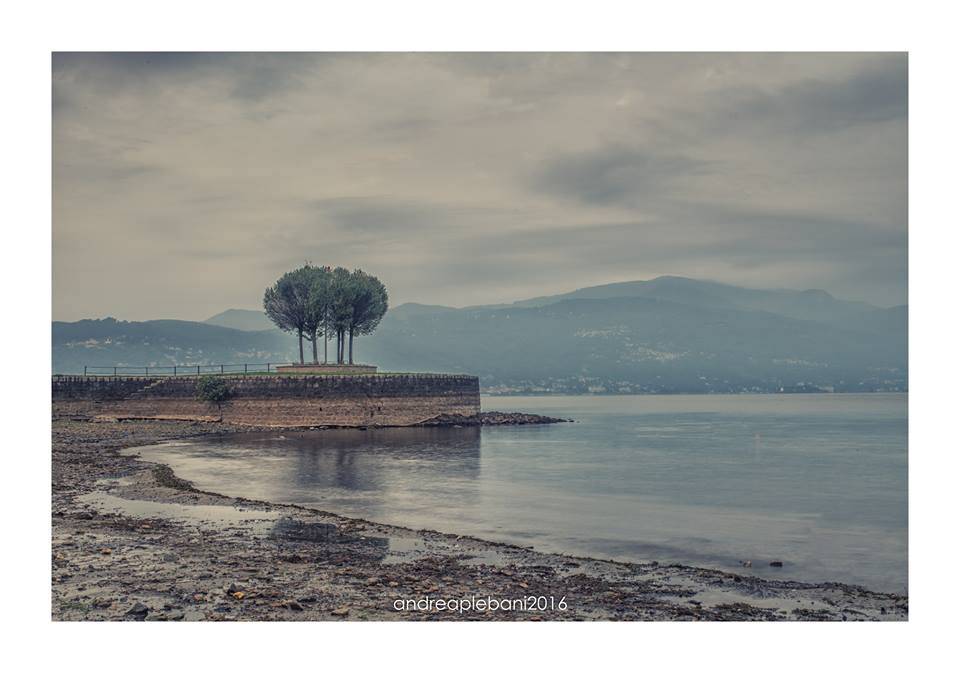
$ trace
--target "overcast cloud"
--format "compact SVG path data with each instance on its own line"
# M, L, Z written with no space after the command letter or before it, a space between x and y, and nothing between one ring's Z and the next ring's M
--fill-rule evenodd
M596 284L673 274L758 287L818 288L885 306L905 303L907 275L907 59L905 55L837 54L553 54L56 54L53 61L54 151L54 319L91 317L203 319L226 308L257 308L264 288L281 273L305 261L367 269L386 282L393 304L414 301L458 306L511 301Z

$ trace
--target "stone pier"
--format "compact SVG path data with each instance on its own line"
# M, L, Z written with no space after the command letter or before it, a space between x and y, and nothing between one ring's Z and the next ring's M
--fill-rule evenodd
M480 412L479 379L469 375L427 374L279 375L217 376L227 384L228 398L218 403L197 399L196 377L108 377L54 376L52 393L54 416L105 420L156 419L203 421L270 427L359 427L416 425L440 416L474 416Z

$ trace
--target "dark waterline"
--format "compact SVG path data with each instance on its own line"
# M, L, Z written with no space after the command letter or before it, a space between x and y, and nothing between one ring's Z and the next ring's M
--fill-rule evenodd
M547 397L483 398L484 410L511 410L575 418L577 424L476 428L416 428L256 434L138 448L146 459L164 462L201 489L243 497L312 506L344 514L416 528L428 528L535 546L541 550L627 560L650 560L706 566L769 577L854 583L878 590L907 592L907 397L904 393L865 395L771 395ZM774 560L784 562L784 568L769 567Z

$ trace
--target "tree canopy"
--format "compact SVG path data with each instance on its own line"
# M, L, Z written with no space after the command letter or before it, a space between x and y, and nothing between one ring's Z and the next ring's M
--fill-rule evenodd
M297 334L300 363L304 364L303 345L304 337L312 343L313 363L319 364L317 342L322 337L324 341L324 363L327 363L327 342L332 337L336 338L336 361L341 364L347 361L353 364L353 345L354 337L373 333L388 308L388 295L385 287L379 279L358 269L352 272L342 267L316 266L308 263L300 268L287 272L264 292L264 312L279 329Z

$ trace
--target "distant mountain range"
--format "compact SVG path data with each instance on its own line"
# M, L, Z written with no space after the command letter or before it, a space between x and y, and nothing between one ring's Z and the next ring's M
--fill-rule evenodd
M211 317L204 321L204 323L244 331L257 331L274 329L274 325L269 319L263 311L257 311L242 309L229 309Z
M358 360L378 364L383 370L468 372L479 375L485 391L493 393L569 393L841 391L907 390L907 306L881 309L865 303L838 300L822 290L760 290L677 277L592 286L564 294L529 299L509 304L456 308L409 303L390 310L374 335L357 340ZM274 329L262 312L230 308L202 323L172 320L127 322L105 319L53 324L53 359L55 372L81 372L84 365L141 365L292 361L296 340Z

